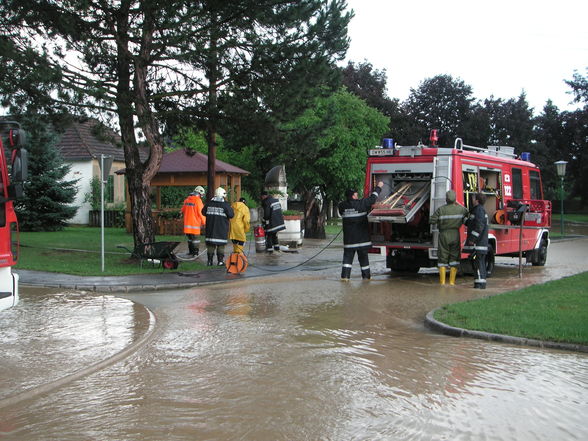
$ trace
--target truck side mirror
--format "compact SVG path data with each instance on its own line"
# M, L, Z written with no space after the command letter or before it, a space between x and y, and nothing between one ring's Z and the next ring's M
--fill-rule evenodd
M11 181L15 183L19 182L21 183L27 180L28 176L28 151L25 149L19 149L14 151L13 155L14 155L12 162Z
M9 144L11 148L18 148L26 143L26 133L24 130L18 129L10 129L8 135Z
M11 182L8 188L8 192L9 198L14 199L22 197L24 193L24 188L23 183L28 179L28 151L22 148L20 149L13 150L13 157L11 171Z

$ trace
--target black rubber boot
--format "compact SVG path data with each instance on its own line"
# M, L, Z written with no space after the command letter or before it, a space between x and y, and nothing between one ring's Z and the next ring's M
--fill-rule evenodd
M207 256L207 266L212 266L213 264L213 262L214 254L208 253Z
M217 254L217 265L219 266L223 266L225 265L224 258L224 254Z
M343 267L342 270L341 275L341 279L345 281L347 281L350 279L351 269L352 268L347 267Z
M188 242L188 253L193 256L198 256L199 252L199 251L195 244L191 242Z
M366 269L361 271L362 275L362 279L367 280L371 279L371 273L370 269Z

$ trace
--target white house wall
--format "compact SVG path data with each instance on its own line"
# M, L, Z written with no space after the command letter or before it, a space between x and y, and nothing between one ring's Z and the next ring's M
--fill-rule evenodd
M93 176L100 177L100 168L97 160L90 160L86 161L69 162L71 167L70 172L66 175L65 180L78 180L77 184L77 192L75 200L72 205L79 207L77 211L76 216L69 221L70 224L80 224L85 225L89 224L89 212L92 208L90 202L84 202L85 197L91 190L91 182ZM125 167L123 161L113 163L109 174L114 176L114 203L120 205L125 203L126 197L125 186L124 181L125 177L121 175L115 175L114 172Z
M70 172L66 175L65 180L78 180L77 185L77 192L75 200L72 205L79 207L75 217L70 220L69 223L74 224L82 224L87 225L89 222L89 211L92 206L88 203L84 203L85 195L91 191L91 180L93 173L93 166L92 161L79 161L77 162L69 162L71 167Z

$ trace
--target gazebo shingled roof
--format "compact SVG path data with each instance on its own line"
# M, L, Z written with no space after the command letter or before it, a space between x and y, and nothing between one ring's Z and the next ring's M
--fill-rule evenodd
M161 206L161 195L160 188L164 186L194 186L199 185L206 186L208 177L208 156L198 152L192 155L187 154L183 148L163 155L162 161L159 170L151 182L151 186L156 188L156 205L159 210ZM242 176L251 174L245 170L217 159L215 162L215 180L214 187L223 186L228 190L231 189L235 191L230 193L230 199L235 200L240 197L241 191L241 180Z
M159 173L178 173L185 172L208 173L208 156L197 151L194 155L189 155L182 149L164 154L158 174ZM247 175L250 174L248 171L219 160L215 160L215 168L217 173L223 173Z

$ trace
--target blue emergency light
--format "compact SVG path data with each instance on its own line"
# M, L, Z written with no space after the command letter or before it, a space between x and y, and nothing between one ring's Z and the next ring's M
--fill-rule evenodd
M393 149L394 147L394 139L390 138L383 138L382 141L382 147L384 148Z

